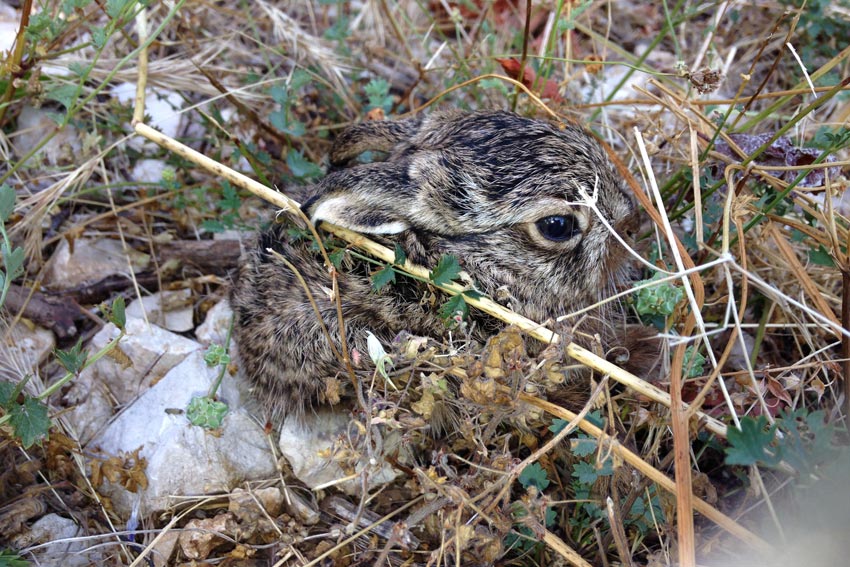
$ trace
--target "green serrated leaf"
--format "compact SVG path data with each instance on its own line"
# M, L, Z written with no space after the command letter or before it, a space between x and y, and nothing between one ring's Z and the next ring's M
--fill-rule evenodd
M277 128L278 130L285 131L289 130L289 122L288 111L284 108L274 111L269 114L269 120L273 127Z
M297 120L292 120L289 116L286 110L281 109L277 111L272 112L269 117L270 121L274 127L287 134L293 137L300 137L304 135L306 131L306 126L301 122Z
M441 305L438 312L441 318L451 327L458 323L457 319L464 320L468 317L468 307L462 295L457 295L450 298L448 301Z
M79 90L77 85L71 84L64 84L49 90L45 94L46 98L57 101L67 109L71 109L79 94Z
M242 203L237 190L229 182L225 181L222 184L222 199L220 205L224 210L238 210Z
M373 291L380 291L384 286L395 282L395 271L391 266L387 266L371 275L371 280Z
M748 416L741 419L741 429L730 427L727 434L727 438L729 445L726 449L726 464L747 466L759 463L771 466L776 465L781 460L778 455L770 450L771 444L774 440L777 427L775 424L766 429L768 422L764 415L753 418Z
M102 49L106 43L108 36L105 28L93 26L89 28L91 35L91 41L93 46L97 49Z
M368 98L368 105L369 109L380 108L387 112L392 108L393 101L389 94L390 85L385 79L377 78L370 81L364 88Z
M105 10L108 16L114 19L118 18L126 7L132 0L107 0Z
M308 72L302 69L296 69L292 74L289 80L289 88L290 92L295 91L309 84L313 79L312 75Z
M4 182L0 187L0 223L5 223L10 217L14 210L15 201L16 197L14 189Z
M429 273L429 277L432 282L439 286L446 285L452 282L459 274L461 270L457 258L452 255L444 255L439 259L437 266Z
M587 437L580 437L574 441L572 447L572 453L578 457L584 457L595 453L597 449L597 443L595 439Z
M462 292L462 294L465 298L470 299L477 300L482 298L483 294L482 293L475 290L466 290Z
M821 243L817 250L812 249L808 250L808 259L813 264L830 267L835 267L835 262L831 255Z
M540 491L546 490L550 483L546 471L539 463L535 462L524 468L518 479L520 483L526 488L533 485Z
M50 425L48 414L48 409L46 405L31 397L27 397L23 404L13 404L9 411L10 417L10 422L14 430L15 434L21 441L22 446L26 449L43 439L47 438Z
M403 266L407 259L405 251L402 248L398 243L395 243L394 250L394 264L401 266Z
M57 349L54 352L60 363L70 374L78 374L85 364L88 354L87 352L82 352L82 338L80 338L75 346L66 351Z
M222 425L228 409L227 405L222 402L216 401L208 397L205 396L201 397L196 397L191 400L186 411L187 418L193 425L209 429L219 429Z
M287 88L283 85L275 85L268 90L269 96L277 103L284 107L288 104L289 98L289 93Z
M607 476L611 476L614 472L613 464L613 460L610 456L600 463L596 462L595 466L598 476L602 477Z
M328 254L329 259L334 267L337 269L340 269L343 260L345 256L346 250L345 248L338 248Z
M289 168L293 176L300 179L306 179L319 176L322 172L321 168L317 165L306 159L302 153L291 148L287 154L286 161Z
M45 10L39 12L33 13L26 31L26 37L33 41L46 43L46 42L55 38L60 28L60 24L53 19L52 14L52 10Z
M7 408L16 389L15 385L9 382L0 382L0 407L5 407Z
M595 410L588 413L585 418L589 422L599 428L603 428L606 422L602 417L600 410Z
M549 431L556 435L562 431L566 426L569 422L561 418L554 418L552 424L548 427Z
M68 70L79 78L86 76L88 74L89 68L80 62L72 62L68 64Z
M595 467L590 463L582 461L575 464L573 468L572 475L575 478L581 483L587 485L591 485L596 482L597 478L599 477L599 473Z
M124 297L119 295L115 299L112 304L108 320L121 330L124 330L126 325L125 302Z
M287 127L281 129L283 132L293 137L299 137L303 136L306 132L306 128L305 124L297 120L289 120Z

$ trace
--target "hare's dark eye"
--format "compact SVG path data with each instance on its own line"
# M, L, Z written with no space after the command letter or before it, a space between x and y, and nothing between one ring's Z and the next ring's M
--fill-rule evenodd
M581 232L581 228L578 221L574 215L554 215L545 217L537 221L536 225L542 236L549 240L557 242L563 242L569 240Z

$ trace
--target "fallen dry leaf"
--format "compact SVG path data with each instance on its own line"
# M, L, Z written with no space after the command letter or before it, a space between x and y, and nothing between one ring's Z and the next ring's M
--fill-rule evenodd
M551 100L554 102L564 102L564 98L560 95L559 90L558 83L551 79L546 80L541 89L539 83L535 70L527 63L523 71L523 75L522 79L519 78L521 65L520 61L514 58L506 59L501 59L497 58L496 61L500 64L507 75L512 78L519 81L533 92L537 93L542 98Z

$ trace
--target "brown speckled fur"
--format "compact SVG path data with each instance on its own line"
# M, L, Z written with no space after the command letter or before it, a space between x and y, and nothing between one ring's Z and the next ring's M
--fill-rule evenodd
M433 267L443 254L454 254L477 281L478 288L492 297L508 297L507 304L517 312L536 321L544 321L589 304L613 292L628 275L627 254L583 201L578 188L597 196L597 206L610 225L622 236L636 229L636 208L601 146L588 133L573 125L563 126L497 111L466 113L451 110L394 122L367 122L346 130L337 139L331 153L331 164L339 168L308 189L304 212L316 223L326 221L378 237L389 244L399 243L414 263ZM291 239L281 224L262 232L245 253L231 295L236 316L235 335L245 373L273 416L325 402L326 379L338 377L343 384L349 381L329 346L305 293L289 269L264 250L270 246L290 261L306 280L339 349L336 307L327 294L331 279L308 240ZM435 309L419 304L422 291L408 280L373 293L364 266L338 276L348 343L364 352L367 329L386 343L402 330L440 338L447 332ZM583 217L583 233L563 243L542 238L534 222L557 213ZM366 150L386 152L386 161L342 167ZM495 326L481 313L475 315L481 335Z

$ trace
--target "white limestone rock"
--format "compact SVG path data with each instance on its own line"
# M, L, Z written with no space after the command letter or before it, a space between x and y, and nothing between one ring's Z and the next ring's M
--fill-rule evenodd
M126 316L142 319L146 316L148 321L173 332L186 332L194 329L192 294L189 288L180 290L163 291L132 301L126 310Z
M126 333L111 356L105 356L80 374L64 397L63 405L72 408L65 414L69 424L83 445L106 425L113 415L116 407L123 407L141 395L189 354L200 349L200 344L134 317L128 317L125 324ZM119 335L119 329L109 323L93 338L88 348L90 352L96 352Z
M199 342L204 345L217 344L223 346L226 342L228 333L233 315L232 309L227 299L220 301L208 311L205 319L203 323L196 328L195 335ZM231 342L231 349L235 344Z
M129 516L137 499L142 516L164 510L172 504L172 497L210 494L229 490L245 481L267 478L275 474L276 466L262 427L252 419L242 405L240 393L233 379L225 375L218 398L228 404L229 409L221 429L211 432L189 423L184 411L193 397L206 395L212 383L217 379L218 369L206 366L201 352L193 352L117 417L106 429L88 444L87 451L100 454L104 458L130 453L140 448L139 456L147 460L146 474L148 486L136 494L105 481L99 490L111 498L114 508L120 515Z

